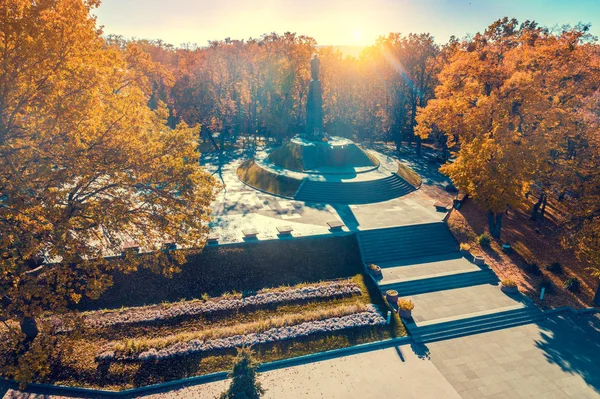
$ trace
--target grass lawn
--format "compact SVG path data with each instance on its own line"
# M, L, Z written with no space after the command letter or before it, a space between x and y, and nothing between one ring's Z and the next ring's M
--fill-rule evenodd
M252 187L274 194L286 197L293 197L301 184L301 180L296 179L289 177L276 174L266 170L257 165L254 160L246 160L237 170L237 175L241 180Z
M472 247L478 249L500 278L509 278L518 283L519 290L543 307L573 306L577 308L591 306L598 281L585 268L589 266L584 262L578 261L572 251L562 248L559 225L565 212L562 205L552 198L548 201L547 217L539 232L535 232L536 222L529 220L530 212L534 199L515 210L511 210L504 216L501 240L492 240L491 247L485 250L479 247L476 242L476 237L487 230L487 215L468 199L459 211L453 210L447 223L459 242L470 243ZM576 292L571 292L563 287L563 282L570 277L576 277L580 282L580 289ZM565 270L561 273L553 273L545 268L554 262L559 262ZM546 284L551 283L551 290L547 289L543 304L539 299L542 283ZM514 250L509 254L502 252L501 245L505 242L509 242ZM540 268L531 267L532 262Z
M420 176L410 168L398 161L398 167L397 174L415 188L418 189L421 185L422 181Z
M274 163L287 169L297 171L303 171L302 152L303 146L289 142L274 150L269 154L268 158Z

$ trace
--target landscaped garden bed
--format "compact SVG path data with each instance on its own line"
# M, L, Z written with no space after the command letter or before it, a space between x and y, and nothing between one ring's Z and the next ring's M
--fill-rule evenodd
M226 293L218 297L174 302L145 306L83 312L84 332L78 335L58 334L58 341L73 347L54 363L49 376L38 382L119 390L227 370L231 367L238 345L252 343L258 362L267 362L406 335L406 331L397 313L393 313L390 324L386 325L387 304L369 276L359 273L350 278L308 283L291 286L284 285L243 293ZM243 299L258 303L260 298L271 298L268 305L231 308L225 311L209 312L201 305L233 303L239 305ZM322 258L321 267L329 262ZM312 273L307 265L308 276ZM351 270L355 266L345 265Z
M126 324L144 324L174 322L187 317L204 316L262 309L269 307L300 302L348 297L361 294L361 288L355 283L348 280L341 280L308 285L301 285L296 287L275 289L264 289L252 295L232 294L217 298L211 298L166 304L105 311L96 311L86 312L82 315L86 326L93 328L104 328Z

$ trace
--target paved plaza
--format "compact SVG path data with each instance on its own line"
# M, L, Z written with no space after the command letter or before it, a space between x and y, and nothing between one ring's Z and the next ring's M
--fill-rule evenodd
M284 198L255 190L241 182L237 177L236 170L246 157L240 153L224 156L220 160L214 155L207 155L203 160L205 167L223 186L213 205L213 220L211 224L212 232L219 237L219 242L224 243L239 242L243 241L242 229L253 228L259 231L259 240L277 239L277 226L291 226L294 230L292 236L304 236L330 234L327 222L334 221L342 221L346 226L345 230L352 231L441 221L445 214L436 211L433 204L440 199L451 201L452 196L443 190L442 186L447 180L433 169L425 165L420 167L429 170L421 188L405 196L388 201L373 204L357 205L313 203ZM378 154L383 162L391 163L389 156Z

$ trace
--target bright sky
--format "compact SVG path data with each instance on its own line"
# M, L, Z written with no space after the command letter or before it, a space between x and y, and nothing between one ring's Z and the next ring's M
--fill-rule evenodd
M184 43L196 43L203 46L210 40L219 40L229 37L233 39L245 39L271 32L283 33L289 31L314 37L320 45L365 45L373 43L377 36L391 32L410 33L431 32L438 42L445 42L453 34L460 38L467 34L482 31L495 20L504 16L515 17L521 21L531 19L547 26L574 24L579 22L592 23L592 33L600 37L600 0L102 0L102 4L96 12L99 24L105 26L105 33L119 34L129 38L159 39L178 46Z

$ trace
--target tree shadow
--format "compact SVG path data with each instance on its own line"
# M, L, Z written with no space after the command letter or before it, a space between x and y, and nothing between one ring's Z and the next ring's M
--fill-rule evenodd
M429 348L425 344L412 341L410 345L411 349L416 356L420 359L425 360L429 360L430 358L430 352Z
M588 385L593 388L596 392L600 393L600 315L559 316L547 319L540 326L545 330L540 333L541 337L535 344L537 348L543 350L547 361L557 365L565 372L582 377Z

